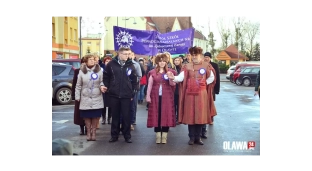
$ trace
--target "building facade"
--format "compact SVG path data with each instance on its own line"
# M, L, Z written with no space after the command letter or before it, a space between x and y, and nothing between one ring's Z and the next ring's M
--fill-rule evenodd
M208 52L209 52L208 49L209 42L208 41L206 37L199 31L194 28L195 30L193 44L193 46L201 47L203 49L203 53Z
M101 45L101 39L99 38L93 37L95 38L89 37L85 38L81 38L82 44L82 56L83 56L89 53L98 54L101 58L104 55L103 52L102 53L100 49Z
M64 59L75 58L79 58L79 47L78 26L78 17L52 17L52 59Z
M247 61L250 59L240 52L238 54L238 50L236 46L232 44L228 47L220 52L216 57L216 59L222 63L225 63L227 65L233 65L239 62Z

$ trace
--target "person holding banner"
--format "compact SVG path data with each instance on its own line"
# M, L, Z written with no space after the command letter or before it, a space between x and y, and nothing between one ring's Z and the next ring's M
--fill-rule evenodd
M202 48L196 46L189 48L189 52L191 56L191 62L182 66L181 72L178 76L174 76L174 74L170 70L167 74L169 78L175 82L179 82L179 113L178 122L180 123L187 124L188 126L189 135L190 139L188 143L189 145L193 145L194 143L202 145L204 144L201 139L201 133L203 125L206 124L211 123L211 116L215 115L216 111L213 101L212 93L214 86L216 82L215 76L215 72L211 65L206 62L202 62Z
M169 71L174 75L177 73L173 70L168 68L168 63L169 59L167 55L163 53L156 55L155 62L157 65L154 69L149 72L148 82L148 86L146 98L147 103L149 103L147 123L148 128L154 127L154 131L156 134L156 144L161 144L159 143L166 144L167 142L167 138L169 127L176 127L174 108L174 92L176 83L169 79L166 73Z
M122 130L126 143L132 143L130 129L131 125L130 104L132 99L133 101L134 96L137 92L137 86L138 82L136 72L136 70L132 61L129 57L131 52L131 48L121 47L118 51L118 56L114 57L111 62L106 65L104 72L104 84L107 91L110 97L110 106L112 110L111 136L110 142L115 142L118 140L120 131L120 117L122 117Z

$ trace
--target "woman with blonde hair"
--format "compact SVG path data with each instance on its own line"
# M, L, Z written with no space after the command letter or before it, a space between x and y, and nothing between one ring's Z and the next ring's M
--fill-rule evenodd
M164 53L168 58L168 68L174 69L175 71L175 65L174 65L172 57L170 53L168 52L164 52Z
M77 83L75 89L75 100L79 101L80 103L79 107L80 111L80 117L84 118L85 124L87 131L87 141L96 141L96 128L98 123L101 116L102 110L104 106L102 94L105 90L103 82L103 73L99 65L95 63L95 58L93 54L89 54L83 57L85 63L81 64L80 71L79 71ZM92 136L91 133L91 126L92 128Z
M156 56L155 61L156 67L149 72L148 81L148 87L147 91L146 100L149 104L148 110L147 127L149 128L154 127L154 132L156 132L156 142L157 144L161 143L166 144L169 127L176 127L174 108L174 103L173 105L174 100L175 82L169 79L166 73L170 70L176 76L176 72L168 67L168 63L169 59L167 55L163 53Z

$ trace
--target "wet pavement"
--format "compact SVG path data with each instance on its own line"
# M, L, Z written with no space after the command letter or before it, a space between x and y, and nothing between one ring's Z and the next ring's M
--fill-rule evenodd
M254 87L250 87L238 86L229 82L221 82L221 87L220 94L216 96L216 100L215 104L217 109L218 114L214 120L214 125L209 125L207 134L209 139L202 139L205 145L188 145L188 132L187 125L178 125L174 128L169 129L167 144L155 144L155 134L152 128L146 128L147 114L145 103L141 105L138 104L137 119L137 125L135 125L135 130L131 132L132 136L132 143L130 144L125 142L121 134L118 141L114 143L109 143L110 135L110 125L101 125L97 132L97 141L86 141L86 135L79 135L80 127L73 124L73 104L64 106L56 105L52 105L52 139L57 138L64 138L73 142L74 146L74 152L80 155L260 155L260 101L258 97L253 95L253 91ZM255 145L254 149L245 149L249 145Z

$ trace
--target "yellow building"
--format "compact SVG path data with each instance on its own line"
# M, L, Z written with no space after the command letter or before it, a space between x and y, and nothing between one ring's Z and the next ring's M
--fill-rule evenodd
M79 48L78 27L78 17L52 17L52 59L62 59L75 58L79 58Z
M217 60L220 61L225 64L230 66L232 61L236 63L239 62L242 62L250 59L243 54L242 53L238 53L238 51L235 45L232 44L227 48L219 53L216 57Z
M82 56L86 55L88 53L94 53L98 54L101 58L104 54L104 52L101 52L100 49L101 44L100 43L101 39L99 38L81 38L82 44Z

